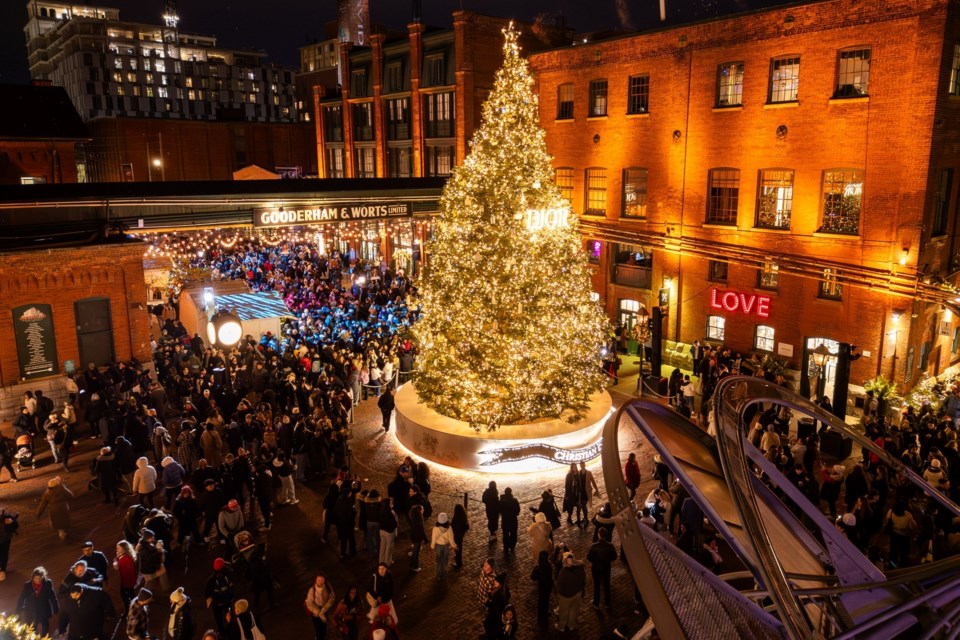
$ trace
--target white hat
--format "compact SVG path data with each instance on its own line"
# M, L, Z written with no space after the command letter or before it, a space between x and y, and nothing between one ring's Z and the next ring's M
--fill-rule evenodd
M933 469L940 469L941 465L941 461L937 458L933 458L930 463L930 468Z
M852 513L845 513L842 517L841 521L844 525L852 527L857 525L857 517Z
M185 599L184 591L183 587L179 587L174 591L170 594L170 601L175 604L179 603Z
M444 524L448 522L448 517L446 513L442 512L438 515L437 520L438 524Z

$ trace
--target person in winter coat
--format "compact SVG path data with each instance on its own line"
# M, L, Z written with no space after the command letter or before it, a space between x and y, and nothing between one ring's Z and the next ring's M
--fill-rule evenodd
M49 507L49 520L52 528L57 531L61 540L65 540L70 526L70 509L69 502L74 498L74 494L62 483L62 479L58 476L48 481L47 489L41 498L37 513L38 519Z
M103 503L108 505L111 501L116 505L119 501L117 489L117 485L120 475L117 460L110 447L103 447L94 462L94 472L97 478L98 487L103 495Z
M457 570L461 569L463 564L463 540L469 528L467 513L463 505L458 503L455 507L451 525L454 534L455 554L454 568Z
M278 455L272 462L274 474L279 478L281 485L281 491L279 504L294 505L300 503L296 496L295 485L293 475L294 471L293 467L282 455Z
M60 607L52 582L48 577L46 569L42 566L34 569L31 580L24 584L17 602L16 612L20 622L30 625L41 637L47 635L50 630L50 620L52 616L59 612Z
M121 601L127 603L131 601L135 595L135 589L138 577L138 569L136 553L131 544L126 540L122 540L117 543L116 550L116 557L114 564L118 571L119 579Z
M610 610L611 604L610 586L612 565L617 558L617 553L615 547L608 539L608 533L606 529L597 529L598 539L590 548L586 558L591 564L591 573L594 585L593 592L593 607L599 610L601 590L602 589L605 607Z
M169 581L165 565L166 552L162 541L158 541L155 534L151 529L143 528L142 536L136 547L140 573L143 577L144 585L155 590L169 591Z
M538 559L541 551L545 551L549 554L553 550L552 529L543 512L537 512L534 517L534 522L528 528L527 533L531 540L531 548L532 556L534 560Z
M222 539L232 548L234 544L234 536L244 529L244 517L237 500L230 500L225 507L220 510L217 522L217 528Z
M179 463L170 456L166 456L161 460L162 475L162 479L165 495L165 507L168 511L178 496L186 478L186 471Z
M172 640L193 640L195 631L192 609L192 601L185 593L183 587L179 587L170 594L170 607L167 620L166 637Z
M113 449L120 474L124 478L127 490L131 490L133 483L133 476L137 468L137 456L129 440L122 436L118 436L114 442Z
M624 466L625 483L630 492L629 499L633 500L641 481L641 476L639 464L636 459L636 454L631 452L628 457L628 459Z
M544 624L549 622L550 610L550 596L553 590L554 580L554 575L553 568L549 560L549 554L545 551L541 551L538 557L537 564L534 568L531 574L531 579L537 583L537 601L538 623Z
M496 533L499 527L500 509L500 499L498 489L495 481L490 481L488 488L482 493L482 501L485 507L485 511L487 519L487 527L490 534L490 541L496 540Z
M359 589L355 585L348 588L347 593L335 607L330 617L330 624L335 631L334 637L338 640L358 640L358 622L363 612L363 601L359 594ZM389 608L386 615L389 619Z
M498 640L511 640L516 637L518 626L518 622L515 609L512 605L508 604L504 609L501 615L501 625L497 635Z
M249 609L249 604L247 600L243 599L239 599L234 604L234 615L232 616L228 613L228 618L232 618L231 627L232 637L242 640L252 640L256 637L253 629L261 630L253 614Z
M581 563L576 562L572 553L567 551L563 558L563 565L556 577L556 581L559 604L559 618L556 628L562 632L568 629L577 630L577 620L585 589L586 580L584 568Z
M437 518L437 523L432 532L431 548L435 550L436 557L437 575L438 580L445 580L449 554L451 549L455 549L457 545L454 539L454 534L448 523L448 518L446 513L440 513Z
M333 589L327 582L325 576L317 575L314 583L308 591L304 602L304 606L311 616L314 628L315 640L325 640L327 631L329 613L336 601Z
M392 414L395 408L395 390L390 388L380 396L377 403L382 415L384 432L389 432L390 423Z
M388 615L392 620L394 624L398 624L398 619L393 601L394 589L394 580L387 564L381 562L368 582L366 598L371 607L368 617L373 623L375 617L379 614L379 610L384 606L388 607Z
M845 466L838 464L828 469L825 465L821 470L821 476L822 482L820 494L821 500L827 502L830 511L831 519L836 519L837 515L836 503L839 498L845 472Z
M344 484L336 501L333 512L340 548L340 559L356 556L356 539L355 532L356 512L355 499L348 484Z
M551 491L548 489L541 493L541 501L539 505L536 509L530 508L535 513L541 513L545 515L546 520L550 525L552 530L558 529L562 525L561 517L561 513L556 505L555 499Z
M181 429L176 441L177 447L177 453L176 458L186 470L188 474L191 473L198 459L196 444L196 435L193 429L195 424L188 420L184 420L181 424Z
M149 627L149 605L153 599L153 593L149 590L145 588L141 588L136 598L130 602L126 617L126 632L129 640L150 640Z
M7 567L9 559L9 553L13 537L17 532L19 528L18 514L0 510L0 582L5 581Z
M203 537L199 529L198 521L202 515L202 508L194 495L192 487L185 485L180 488L180 494L173 503L173 514L177 521L177 544L182 545L188 535L192 541L200 541Z
M254 608L258 607L262 594L266 592L270 608L276 607L274 592L274 578L266 552L266 543L259 543L255 548L249 561L250 575L250 589L253 595Z
M223 446L222 439L215 429L213 424L207 423L203 432L200 438L200 446L203 452L203 456L211 467L216 468L220 466L221 462L221 453Z
M407 554L411 556L411 570L415 572L421 571L420 562L420 553L423 545L426 541L426 537L423 506L420 504L415 504L409 508L408 519L410 528L409 534L411 545L411 551Z
M398 529L398 519L392 507L392 498L386 498L381 502L378 516L380 541L379 548L379 562L390 566L393 562L394 544Z
M226 561L222 558L216 558L213 563L213 573L208 577L205 588L205 595L206 607L212 610L216 625L221 634L225 632L229 619L228 615L234 598L234 582L226 570Z
M495 638L499 639L499 633L501 628L503 612L510 602L510 594L507 584L507 573L502 573L497 575L494 581L493 589L487 601L487 606L484 621L484 628L487 638Z
M149 463L147 457L140 457L137 461L137 470L134 474L132 488L137 497L139 504L147 505L151 508L154 508L153 494L156 489L157 472Z
M116 612L112 599L102 589L78 583L73 585L68 596L61 605L61 610L58 625L59 633L67 632L67 640L87 640L106 637L103 630L105 618L114 616Z
M500 499L500 508L501 528L503 532L503 545L505 555L514 552L516 544L519 524L518 519L520 511L519 502L513 497L511 487L506 487Z

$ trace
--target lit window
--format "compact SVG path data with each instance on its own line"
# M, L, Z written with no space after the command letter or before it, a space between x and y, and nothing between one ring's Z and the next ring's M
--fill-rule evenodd
M842 283L839 281L842 276L842 272L838 270L830 268L826 268L823 272L823 279L820 284L819 295L820 298L835 300L842 300Z
M954 53L951 67L951 71L949 87L949 93L952 95L960 95L960 42L954 46Z
M775 290L778 288L778 275L779 268L777 263L773 262L767 262L758 270L757 287L759 288Z
M561 195L567 202L572 204L574 175L574 169L567 167L555 168L555 183L560 191Z
M607 115L607 79L598 79L590 82L589 91L589 106L589 117L601 117Z
M717 101L716 106L721 108L723 107L742 106L742 97L744 73L744 63L726 63L718 66L717 81Z
M344 148L327 148L327 177L332 178L344 178Z
M426 138L443 138L455 136L454 101L454 92L443 92L424 96L426 116Z
M773 352L775 342L774 340L775 330L773 327L764 325L758 325L755 330L754 348L761 351Z
M855 50L839 51L838 56L837 87L833 98L843 98L863 96L868 95L868 87L871 53L871 49L859 49Z
M641 306L639 301L628 299L621 299L619 302L619 309L618 320L628 331L632 330L638 320L638 314Z
M791 222L794 174L793 170L785 169L767 169L759 171L759 185L757 203L756 226L764 228L789 229Z
M272 97L272 101L274 105L279 105L280 103L280 97L277 95L273 95Z
M147 86L146 89L146 97L151 98L155 97L154 96L154 90L152 86Z
M646 216L648 170L640 168L629 168L624 170L623 176L622 213L623 217L642 218Z
M162 98L164 98L169 97L168 90L166 87L159 87L158 92L158 96Z
M606 168L588 168L585 173L586 197L586 205L584 213L588 215L604 216L606 212L606 197L607 193L606 180Z
M829 169L824 171L823 184L823 220L820 231L833 233L858 234L861 213L863 180L863 171L856 169Z
M356 177L361 178L372 178L376 177L375 147L356 147L354 154L356 158Z
M20 183L23 185L38 184L46 184L47 180L46 177L41 176L37 177L27 176L22 176L20 179Z
M782 58L774 59L771 63L770 88L769 103L793 102L798 100L798 91L800 64L800 56L791 56Z
M713 224L737 225L740 171L734 168L718 168L709 170L708 177L708 190L706 222Z
M186 77L184 81L185 83L185 87L188 88L192 88L193 86L193 81L192 77Z
M426 172L428 177L449 176L452 171L454 159L454 148L450 145L427 145Z
M249 93L248 98L249 103L254 104L257 102L257 95L254 93Z
M158 60L155 64L155 71L163 73L166 69L165 68L165 62L162 60Z
M598 263L600 260L602 249L602 241L590 239L586 241L587 252L589 261L593 263Z
M721 316L707 316L706 338L710 340L713 340L722 342L725 337L725 318Z
M128 72L126 76L127 81L133 83L137 82L137 78L136 73L132 72Z
M629 77L628 86L628 114L640 114L647 113L649 109L649 75L638 75Z
M196 99L195 92L194 90L188 90L187 94L188 98L188 100L192 100L191 101Z
M558 96L558 106L556 120L562 120L573 119L574 115L574 96L575 98L574 85L571 83L559 85L557 94Z

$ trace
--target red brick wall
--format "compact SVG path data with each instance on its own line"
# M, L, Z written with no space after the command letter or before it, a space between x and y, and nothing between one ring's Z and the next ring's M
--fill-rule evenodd
M814 266L819 258L851 265L897 271L903 247L909 248L906 270L923 269L946 276L953 235L930 242L929 225L940 166L955 167L951 216L955 217L960 181L960 101L946 95L954 44L960 37L958 20L947 21L959 5L953 0L892 0L882 3L836 0L746 15L534 54L530 58L540 92L541 115L555 167L574 167L573 210L583 213L585 168L607 168L607 222L610 226L765 251L774 259L796 258ZM919 365L922 325L931 326L922 312L911 324L912 300L847 284L841 303L817 298L819 281L782 272L779 290L770 294L776 341L794 345L794 364L799 362L804 338L820 336L855 344L872 353L853 364L850 383L857 384L881 371L889 378L893 367L892 311L904 311L898 337L897 381L919 374L905 371L907 344L916 346L915 368ZM706 253L679 258L658 250L654 252L653 297L666 275L674 280L668 338L687 342L704 336L709 306ZM864 169L863 204L859 236L820 234L823 170L833 168ZM754 229L759 169L788 168L795 171L791 230L785 232ZM730 166L741 170L737 226L704 225L709 169ZM871 48L869 99L833 101L839 49ZM799 103L766 106L771 59L787 55L800 55ZM646 220L620 220L623 168L640 167L649 170ZM728 62L744 62L743 108L715 110L717 65ZM647 302L652 291L611 285L611 265L605 260L596 271L608 312L614 318L619 297ZM732 251L716 249L716 257L730 260L728 289L766 294L756 288L756 267L743 265ZM649 114L627 116L628 78L637 74L650 74ZM736 350L751 351L756 319L729 316L725 340ZM587 119L589 82L597 77L608 80L608 117ZM556 121L558 85L575 83L574 121ZM941 352L940 369L950 361L949 343Z
M79 369L85 366L79 359L73 302L92 297L109 297L113 327L114 350L117 358L123 360L135 357L146 363L151 358L149 327L142 261L144 246L139 243L66 248L0 254L0 384L9 385L19 382L19 368L13 328L12 308L31 303L51 304L52 308L60 372L65 360L73 360Z

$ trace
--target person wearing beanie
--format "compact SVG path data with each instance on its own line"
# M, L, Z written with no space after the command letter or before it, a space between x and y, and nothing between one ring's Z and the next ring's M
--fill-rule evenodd
M136 598L129 603L126 619L126 632L129 640L149 640L150 636L148 628L149 624L149 611L148 606L153 597L153 593L145 588L141 588Z
M385 604L371 609L371 614L374 614L371 623L371 638L382 638L382 640L398 640L397 624L395 619L393 609L389 606Z
M436 561L437 579L441 581L445 580L449 556L451 549L455 549L457 545L454 539L454 534L445 512L441 512L437 518L437 523L432 532L431 547L435 551Z
M170 510L173 503L179 494L186 478L186 471L174 458L167 456L161 460L162 475L162 479L165 495L165 509Z
M109 446L101 448L100 453L94 461L94 474L96 475L98 487L103 495L103 503L107 504L112 502L116 505L119 501L117 486L120 476L118 464L115 455Z
M49 507L49 519L52 529L56 530L61 540L65 540L70 526L70 501L74 498L74 494L63 484L61 478L58 476L48 481L46 490L41 498L37 512L38 519Z
M249 609L249 604L247 600L243 599L239 599L233 604L234 616L230 623L233 633L231 637L242 638L249 640L265 640L265 636L258 627L256 620L253 614Z
M218 631L223 634L227 627L228 617L234 598L234 585L232 579L226 571L226 563L223 558L217 557L213 563L213 572L208 578L205 588L206 607L212 610Z
M156 489L157 472L150 464L146 457L141 456L137 461L137 469L133 477L133 491L137 496L138 503L153 508L154 504L153 495Z
M192 613L192 601L185 593L183 587L179 587L170 594L170 606L167 623L167 637L171 640L194 640L195 626Z
M218 518L217 526L221 536L221 542L226 541L228 545L233 545L233 537L244 528L244 517L237 500L231 499L227 504L220 512Z

